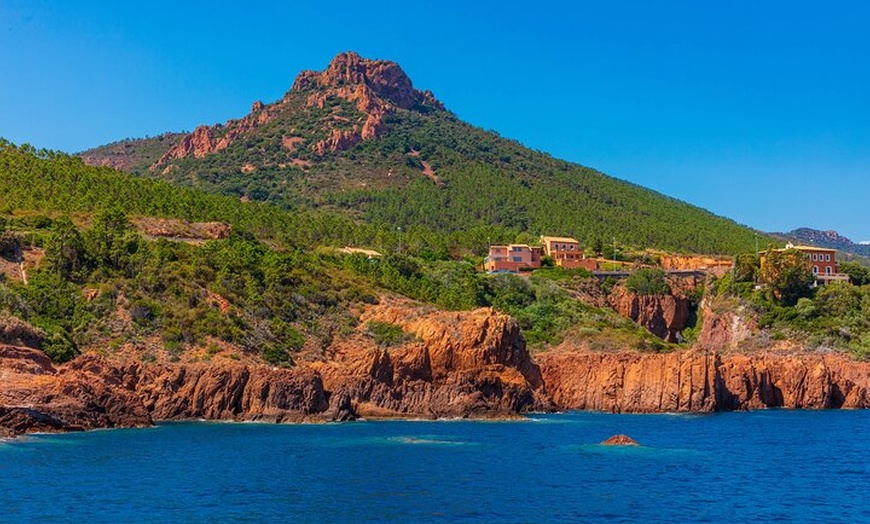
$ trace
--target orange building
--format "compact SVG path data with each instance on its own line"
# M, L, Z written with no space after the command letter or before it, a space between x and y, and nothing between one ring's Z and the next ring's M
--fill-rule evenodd
M785 249L795 249L805 254L809 260L812 271L817 280L823 284L834 281L848 281L848 275L839 273L839 266L836 260L836 250L812 246L796 246L791 244L787 244ZM765 252L761 252L761 264L764 265L765 261ZM775 251L783 251L785 250L779 249Z
M571 269L583 268L593 271L597 269L597 262L592 259L586 259L585 254L577 240L569 237L555 237L541 236L541 242L544 246L544 253L552 258L556 266Z
M510 244L508 245L490 245L489 253L484 262L485 270L489 272L517 272L523 269L533 269L541 267L542 247L532 247L525 244Z

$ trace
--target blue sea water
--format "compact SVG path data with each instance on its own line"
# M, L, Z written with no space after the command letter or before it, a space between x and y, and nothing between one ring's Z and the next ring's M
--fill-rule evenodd
M400 421L310 425L280 425L213 423L173 423L147 429L102 431L62 435L39 435L0 443L0 522L634 522L870 522L870 411L760 411L711 415L618 415L583 413L537 416L527 421L495 422L446 421L442 422ZM599 442L616 433L629 434L643 445L636 448L599 446Z

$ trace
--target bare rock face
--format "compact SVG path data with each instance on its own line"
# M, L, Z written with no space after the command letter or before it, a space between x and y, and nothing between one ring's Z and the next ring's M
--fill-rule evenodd
M0 344L4 344L34 348L38 348L45 335L41 330L17 318L0 313Z
M790 357L770 354L746 355L722 355L695 350L662 354L554 352L539 354L538 358L547 392L561 409L581 409L614 412L700 412L754 409L774 407L819 409L830 408L870 408L870 363L857 362L843 356L814 354Z
M679 333L686 327L689 316L689 299L672 295L636 295L622 288L615 288L613 293L610 297L610 301L615 310L622 316L629 318L659 337L669 342L677 342Z
M731 304L725 307L715 302L727 301L727 299L716 300L712 301L705 298L701 305L701 313L703 320L697 343L699 347L710 350L726 351L738 349L743 342L749 339L756 333L758 326L754 313L745 307Z
M443 106L429 91L421 92L413 88L411 81L398 64L389 61L365 59L352 52L338 54L324 72L306 71L299 74L290 92L309 92L307 105L323 108L330 98L338 98L354 103L358 111L364 115L364 121L361 126L357 123L349 130L334 129L328 139L319 141L314 147L316 152L321 155L331 152L346 150L360 141L378 137L385 129L384 119L396 109L417 110L424 108L443 110Z
M115 370L100 359L81 359L81 366L72 366L58 370L43 352L34 349L0 345L0 433L9 436L29 432L54 432L116 427L134 427L150 425L153 421L135 395L120 383L120 375Z
M443 109L443 105L428 91L422 92L413 88L411 80L396 62L366 59L353 52L348 52L337 55L323 72L305 71L299 74L292 88L293 92L320 88L329 90L349 86L355 90L345 92L353 93L347 99L355 98L359 102L365 97L376 105L387 103L395 107L409 110L424 106ZM365 107L370 110L374 107L370 105Z
M397 321L418 339L388 350L359 335L337 344L331 359L290 369L232 363L146 364L139 362L115 362L97 355L82 355L64 366L54 367L41 350L0 345L0 435L12 435L35 431L67 431L106 427L131 427L149 425L154 420L179 420L203 418L213 420L260 420L276 422L346 420L362 417L501 417L554 408L544 392L540 371L528 354L520 330L511 318L486 309L463 313L415 313L403 308L377 307L365 314L364 320Z
M203 418L211 420L258 420L285 422L306 420L326 410L327 406L326 394L319 376L307 370L278 369L261 366L195 364L162 366L135 364L121 369L127 388L132 389L155 420L177 420Z
M166 152L150 169L155 170L173 160L191 156L198 158L223 150L259 127L275 120L286 108L292 94L305 94L307 107L323 109L335 99L351 102L362 116L349 128L326 128L327 137L312 144L310 149L320 155L349 149L361 141L381 136L386 129L386 117L397 110L443 110L445 106L429 91L420 91L414 88L410 79L396 62L362 58L356 52L338 54L324 71L303 71L297 77L291 89L283 99L273 104L265 104L260 101L254 102L248 115L243 118L229 121L222 125L198 127ZM296 142L281 142L291 153L296 147ZM347 121L347 118L336 115L336 120Z
M441 313L419 316L400 307L375 307L364 315L363 321L375 320L397 324L417 337L418 341L395 349L342 347L334 359L315 368L322 374L325 387L338 399L350 399L355 414L368 417L499 417L534 411L551 410L553 406L544 394L540 371L531 359L517 324L509 317L485 308L468 313Z

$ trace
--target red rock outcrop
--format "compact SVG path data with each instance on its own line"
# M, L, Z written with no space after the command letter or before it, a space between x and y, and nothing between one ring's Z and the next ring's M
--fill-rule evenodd
M48 432L71 431L99 428L147 426L153 421L134 393L123 386L120 381L121 377L117 370L99 360L81 359L81 365L58 369L53 366L47 356L39 350L9 346L0 346L0 435L10 436L27 432Z
M372 348L361 350L355 347L339 346L334 360L317 365L316 369L322 374L325 387L361 416L449 417L467 417L508 416L526 412L553 409L552 405L543 393L540 371L527 352L524 340L517 325L511 318L488 309L482 309L467 313L440 313L421 316L404 308L387 306L373 308L362 317L363 322L374 320L400 325L419 340L394 349Z
M412 110L424 108L444 109L443 105L428 91L422 92L413 88L411 81L398 64L389 61L364 59L354 52L338 54L324 72L306 71L299 74L290 92L310 92L306 103L310 107L315 106L322 109L330 98L338 98L354 103L358 111L363 114L362 126L358 123L348 130L333 129L328 139L319 141L314 147L316 152L321 155L331 152L348 149L360 141L378 137L385 129L385 118L396 109Z
M365 59L352 52L338 54L324 71L303 71L297 77L291 89L283 99L273 104L265 104L260 101L253 103L250 114L243 118L229 121L222 125L197 127L194 132L186 135L166 152L150 169L154 170L174 160L191 156L199 158L222 150L259 127L271 122L289 106L293 95L303 93L306 97L305 107L325 108L332 98L352 102L361 115L349 128L327 128L328 137L310 145L311 149L320 155L348 149L359 142L380 136L386 129L385 118L397 110L443 110L445 106L429 91L420 91L414 88L411 81L398 64L390 61ZM296 149L296 143L282 140L282 145L291 153ZM347 117L336 115L336 122L350 122Z
M272 121L281 110L280 104L265 105L260 100L252 104L251 113L243 118L230 120L224 124L211 127L203 125L198 127L191 133L183 136L179 142L173 146L151 167L152 171L173 160L192 156L200 158L227 148L231 143L255 129Z
M701 305L701 316L703 320L697 343L698 347L709 350L728 351L736 350L746 341L750 340L758 330L757 320L754 313L746 307L739 304L734 300L723 308L721 302L727 302L728 298L719 298L714 301L705 298Z
M305 369L284 369L261 366L197 364L175 365L156 365L135 364L120 367L119 370L127 387L136 393L139 400L155 420L171 420L203 418L213 420L262 420L280 422L299 421L315 418L328 407L326 392L318 374Z
M548 395L563 409L583 409L616 412L678 412L755 409L773 407L822 409L827 408L870 408L870 363L857 362L840 355L811 354L796 356L785 356L761 353L754 355L724 355L696 350L662 354L554 352L537 355Z
M622 434L611 436L600 444L607 446L639 446L638 442L632 438L626 435Z
M361 417L503 417L531 411L553 409L543 390L540 371L529 355L518 326L510 317L485 309L467 313L413 313L398 307L375 307L364 315L364 320L396 321L419 339L395 348L381 348L359 335L337 344L331 359L288 369L230 363L151 364L113 361L97 355L84 355L63 366L54 367L42 351L0 345L0 434L18 434L33 431L65 431L103 427L145 426L153 421L186 419L295 421L310 420L343 420Z
M444 110L443 105L428 91L420 91L413 88L411 80L397 63L384 60L373 60L362 58L355 51L338 54L323 72L303 71L297 77L291 90L296 92L320 88L330 90L345 88L338 93L341 98L358 103L360 111L368 113L385 103L395 107L410 110L425 106Z
M636 295L622 288L615 288L613 293L609 298L611 305L622 316L629 318L656 335L669 342L677 342L679 333L686 327L689 316L689 300L680 296L668 295Z

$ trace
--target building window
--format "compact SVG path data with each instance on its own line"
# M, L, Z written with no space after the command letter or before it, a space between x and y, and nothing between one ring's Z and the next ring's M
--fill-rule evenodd
M512 257L512 261L518 263L523 262L523 261L522 257Z
M831 261L831 256L830 254L826 254L826 261Z
M828 265L825 269L826 276L827 275L831 275L832 273L831 267L829 266Z
M813 272L813 274L818 274L819 270L818 266L813 266L812 270Z
M818 254L813 253L812 256L812 261L816 261L818 260L817 255Z

